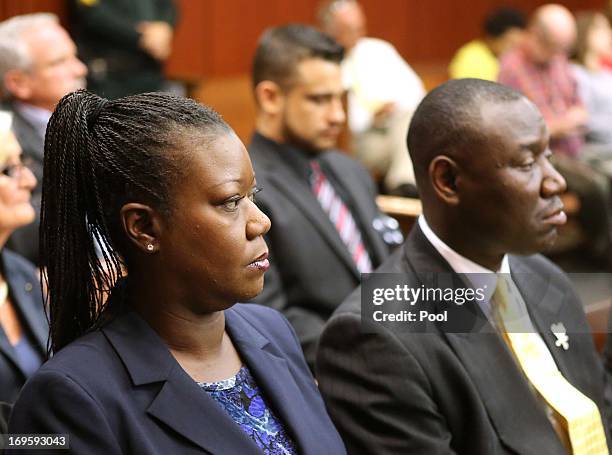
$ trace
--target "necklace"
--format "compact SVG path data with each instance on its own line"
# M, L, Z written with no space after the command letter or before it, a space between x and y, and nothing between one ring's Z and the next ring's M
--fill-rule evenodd
M6 281L5 281L0 284L0 308L6 303L8 295L8 286Z

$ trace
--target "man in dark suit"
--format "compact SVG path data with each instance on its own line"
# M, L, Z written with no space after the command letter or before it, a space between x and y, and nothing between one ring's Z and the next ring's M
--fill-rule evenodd
M88 89L101 96L113 99L134 94L162 90L165 82L163 67L171 52L173 35L177 14L176 0L72 0L68 3L71 15L71 30L78 45L79 55L88 66Z
M17 16L0 23L0 80L3 91L3 100L13 112L13 129L23 151L23 158L36 176L38 184L32 193L32 202L37 214L35 222L16 231L11 237L8 247L38 265L38 233L44 146L44 139L47 123L58 101L66 94L85 87L86 68L76 55L76 47L69 35L61 26L56 16L48 13L39 13L27 15Z
M313 28L301 25L289 25L268 30L260 39L253 65L253 82L257 107L256 132L249 147L258 184L265 190L257 197L261 208L272 221L272 227L267 237L271 266L265 278L265 287L257 302L279 309L286 315L296 330L307 359L312 367L319 335L327 318L360 281L360 273L372 271L388 255L389 245L396 245L403 241L396 222L380 213L375 202L376 190L365 168L346 155L333 150L345 119L342 103L343 92L340 68L343 50L335 41Z
M317 375L328 409L351 453L397 454L402 453L487 455L505 453L521 454L608 453L600 409L603 405L603 373L580 302L564 274L537 252L547 249L555 240L558 226L566 221L559 195L565 190L565 182L550 163L549 134L538 108L517 92L495 83L474 79L450 81L431 92L418 107L408 132L408 144L422 197L423 214L405 242L331 317L321 337L317 360ZM414 300L436 317L446 313L457 320L444 322L376 322L368 311L374 302L366 290L383 278L377 273L391 273L412 289L425 289L444 279L452 291L477 285L476 275L465 276L458 273L476 273L492 282L483 292L483 299L461 306L434 296L431 301ZM577 402L588 410L590 437L599 444L584 452L575 430ZM521 310L521 331L511 328L506 309ZM526 339L534 350L526 353L518 341ZM471 323L460 329L461 320Z

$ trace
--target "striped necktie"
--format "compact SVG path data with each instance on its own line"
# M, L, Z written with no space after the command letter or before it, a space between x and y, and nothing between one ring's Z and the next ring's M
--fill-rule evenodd
M516 301L523 298L512 282L509 276L498 275L497 287L493 296L495 303L494 312L500 330L528 380L542 398L555 412L555 417L567 433L571 446L571 453L575 455L608 455L608 451L605 434L599 409L593 401L568 382L558 369L547 347L541 337L530 328L526 322L527 315L521 313L520 308L525 306Z
M362 240L361 235L353 217L348 209L342 200L338 195L330 182L323 173L318 162L311 160L311 187L313 192L322 208L336 229L341 239L346 246L354 261L360 273L369 273L373 270L371 260Z

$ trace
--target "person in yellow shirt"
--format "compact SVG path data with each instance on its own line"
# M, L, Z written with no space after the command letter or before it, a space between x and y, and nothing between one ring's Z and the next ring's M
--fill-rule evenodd
M519 41L526 24L526 19L522 12L512 8L500 8L495 10L487 16L483 24L485 36L483 39L476 39L467 43L458 50L450 63L449 70L450 77L454 79L463 78L475 78L496 81L499 69L498 57L514 46Z

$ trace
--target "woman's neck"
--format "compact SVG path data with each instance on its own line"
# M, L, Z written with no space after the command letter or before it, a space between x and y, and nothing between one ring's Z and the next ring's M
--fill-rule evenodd
M225 315L223 310L205 314L196 314L185 306L164 298L160 293L155 297L135 292L128 292L128 304L138 312L149 324L164 342L173 356L185 372L197 382L212 382L228 378L236 374L242 365L242 360L225 329Z
M138 312L151 326L165 342L172 352L180 352L185 355L197 357L205 357L213 355L221 349L225 330L225 317L223 311L201 314L196 313L186 306L166 295L162 292L156 293L133 282L130 275L127 298L128 304Z

